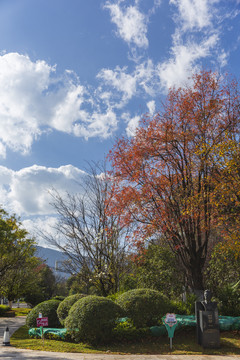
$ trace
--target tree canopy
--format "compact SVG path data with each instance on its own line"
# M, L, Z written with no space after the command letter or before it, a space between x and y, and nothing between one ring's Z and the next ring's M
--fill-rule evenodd
M136 221L139 230L133 235L133 241L138 244L154 235L164 236L171 248L177 255L185 272L187 284L194 289L203 289L203 269L207 255L211 232L213 228L213 219L216 215L216 205L213 200L217 182L213 182L223 163L223 154L218 150L230 141L236 143L239 139L239 119L240 109L238 83L228 76L224 77L210 71L204 71L192 77L192 86L188 87L170 90L161 110L151 118L147 116L143 119L133 138L124 137L117 141L109 155L113 169L112 175L115 181L114 188L114 202L112 202L112 211L123 214L125 225Z
M21 227L20 221L13 215L9 216L2 208L0 211L0 285L4 278L10 271L14 271L24 266L28 258L34 254L35 250L34 244L34 240L28 237L27 231Z

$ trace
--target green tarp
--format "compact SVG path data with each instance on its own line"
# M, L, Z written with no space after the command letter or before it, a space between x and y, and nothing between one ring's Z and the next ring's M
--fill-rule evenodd
M51 334L56 335L63 339L64 339L67 332L67 329L47 328L43 328L43 334ZM41 332L41 328L30 328L28 332L28 333L30 336L34 336L41 337L42 333Z
M220 331L240 330L240 317L220 316L219 317L219 323ZM176 318L178 322L177 325L176 329L179 329L183 327L188 326L195 327L196 325L195 315L176 315ZM155 336L160 336L168 333L166 329L164 324L160 326L154 326L150 328L151 333Z

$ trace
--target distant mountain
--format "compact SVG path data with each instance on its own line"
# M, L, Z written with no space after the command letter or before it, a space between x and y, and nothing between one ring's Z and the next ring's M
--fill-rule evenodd
M40 257L41 259L45 260L47 265L55 271L53 272L60 275L63 277L68 277L71 275L64 272L59 271L56 269L60 266L61 262L67 259L66 255L61 252L57 250L52 249L39 246L36 246L37 251L36 252L36 256Z

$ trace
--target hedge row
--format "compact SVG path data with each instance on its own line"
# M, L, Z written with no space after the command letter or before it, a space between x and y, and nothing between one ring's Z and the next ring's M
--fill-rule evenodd
M157 291L149 289L136 289L126 292L119 296L115 302L107 298L96 296L85 296L82 294L77 294L66 298L61 302L57 300L50 300L39 304L28 314L26 324L30 327L36 327L36 320L39 316L39 312L48 317L48 327L59 328L64 325L73 338L76 342L85 341L91 343L95 343L99 342L104 343L111 339L117 318L127 317L131 319L133 326L138 329L150 326L156 325L161 318L168 310L168 301L166 297Z

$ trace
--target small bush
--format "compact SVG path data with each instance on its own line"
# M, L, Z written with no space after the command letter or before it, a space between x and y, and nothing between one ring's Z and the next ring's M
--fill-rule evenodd
M170 306L168 310L168 312L175 313L181 315L194 315L195 313L195 301L197 301L197 296L194 294L187 294L187 297L186 302L184 302L180 300L171 300L170 302Z
M132 319L134 325L138 328L143 328L149 326L157 325L160 318L168 312L168 301L166 297L159 292L155 290L149 289L135 289L126 292L119 296L116 301L124 311L126 316Z
M1 317L5 316L6 312L7 312L11 310L9 306L4 305L0 305L0 317Z
M87 296L77 301L71 308L68 316L65 321L65 325L67 329L71 334L73 339L77 342L84 341L91 343L105 343L111 340L112 336L112 331L115 325L115 320L122 315L122 311L120 307L115 303L109 299L103 297L95 296Z
M36 327L36 320L39 316L39 312L40 314L41 312L43 317L48 317L48 327L56 328L60 328L62 327L59 321L57 314L57 309L61 301L57 300L49 300L41 303L34 307L29 313L26 319L26 323L29 328L34 327Z
M134 342L142 339L146 339L147 337L151 336L151 333L150 328L136 328L133 324L132 320L128 319L126 321L122 322L118 322L113 331L114 336L114 340L121 342L132 341Z
M76 294L67 297L60 303L58 308L57 310L57 314L60 322L63 326L65 320L68 315L69 311L73 304L83 297L87 296L84 294Z
M220 315L228 316L232 316L236 317L240 316L240 281L237 281L239 282L233 285L231 284L226 285L219 290L217 296L218 307Z

